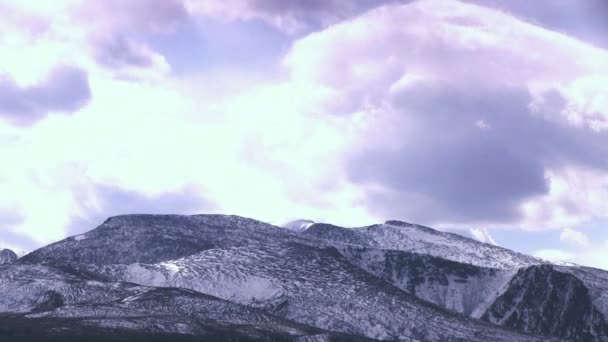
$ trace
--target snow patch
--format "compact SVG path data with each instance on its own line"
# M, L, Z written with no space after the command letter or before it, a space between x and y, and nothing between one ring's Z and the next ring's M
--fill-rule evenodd
M85 240L87 238L86 234L84 234L80 235L74 236L74 240L79 241Z

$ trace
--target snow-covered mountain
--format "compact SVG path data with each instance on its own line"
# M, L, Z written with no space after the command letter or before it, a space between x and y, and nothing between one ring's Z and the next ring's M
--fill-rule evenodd
M92 274L106 281L134 283L154 287L176 287L188 289L259 309L285 319L327 330L382 339L426 338L432 340L440 340L447 337L475 341L529 341L529 337L442 310L392 286L352 264L334 248L288 230L241 217L216 215L174 216L131 215L112 218L93 231L55 243L23 257L21 263L34 262L59 263L70 266L85 274Z
M92 231L60 241L35 251L11 264L0 266L0 290L11 295L0 297L0 327L5 321L20 327L34 327L42 335L51 335L59 331L48 327L55 324L76 335L87 326L98 335L160 336L186 338L194 336L227 336L236 340L358 340L371 339L417 341L528 341L581 339L591 341L607 341L605 302L606 275L586 269L542 265L540 260L491 245L419 226L390 220L384 224L352 229L303 221L295 223L287 229L236 216L212 215L125 215L111 218ZM527 297L544 286L552 287L540 304Z
M1 249L0 252L0 264L6 264L14 262L18 257L16 253L9 249Z

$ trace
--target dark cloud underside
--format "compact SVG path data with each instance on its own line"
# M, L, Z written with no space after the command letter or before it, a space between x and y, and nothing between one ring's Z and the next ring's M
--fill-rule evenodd
M53 70L45 80L38 84L25 87L20 86L10 78L0 78L0 115L18 124L30 124L42 118L49 112L74 112L86 104L91 96L87 75L85 71L76 67L68 66L59 66Z
M370 191L368 199L372 209L387 217L399 217L421 222L510 222L520 217L519 207L525 200L547 193L549 185L544 173L548 167L559 168L563 166L582 165L608 170L608 161L602 157L608 155L608 135L574 127L559 120L548 120L539 113L543 108L533 113L530 105L532 98L526 89L506 86L472 85L465 86L446 83L420 82L396 94L391 100L394 107L401 117L397 119L404 128L403 142L398 149L370 147L357 152L349 163L349 175L354 182L366 184L380 184L389 191ZM546 93L544 106L557 118L566 104L557 92Z

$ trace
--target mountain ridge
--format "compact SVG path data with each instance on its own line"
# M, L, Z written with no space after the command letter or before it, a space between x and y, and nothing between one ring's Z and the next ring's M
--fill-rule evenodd
M602 310L596 310L596 303L601 303L603 278L589 272L587 283L601 284L575 298L585 298L582 309L588 319L577 321L563 329L539 329L533 324L507 324L501 320L482 319L503 295L512 288L511 283L520 269L543 264L537 259L430 228L393 220L377 225L349 229L333 225L316 223L294 231L240 216L218 215L139 215L113 216L91 231L64 239L35 251L8 265L13 271L0 271L0 286L15 286L15 280L28 296L14 299L19 303L30 302L21 312L41 312L28 315L34 318L54 319L103 312L114 320L101 321L114 327L128 316L147 309L124 301L137 289L118 284L131 284L146 289L174 288L209 295L215 298L314 329L378 339L397 339L417 341L523 341L560 340L580 336L591 337L590 341L606 341ZM48 272L43 268L65 269L69 275L50 272L49 281L35 286L28 282L32 274ZM149 327L163 323L151 315L150 321L133 322L132 331L142 334L156 331ZM83 304L74 301L72 293L90 293L91 299ZM171 318L166 333L179 333L175 324L191 327L191 323L180 323ZM116 291L122 288L123 299L103 300ZM545 313L534 312L537 321L556 318ZM152 297L145 308L162 305L160 298ZM210 315L189 311L192 322ZM519 310L528 310L529 302L511 302ZM176 292L166 294L179 302L184 295ZM0 305L8 308L11 301L4 298ZM567 300L562 303L564 308L573 307ZM173 311L163 308L170 317ZM466 249L476 247L482 252Z

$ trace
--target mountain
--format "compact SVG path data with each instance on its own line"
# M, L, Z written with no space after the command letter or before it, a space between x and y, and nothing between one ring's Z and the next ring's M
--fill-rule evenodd
M455 234L438 231L428 227L393 220L380 224L350 229L324 224L314 224L303 233L309 236L334 241L391 250L398 250L431 255L449 260L485 267L508 270L512 270L531 265L542 264L542 260L493 245L484 243Z
M11 323L16 329L0 328L0 337L30 330L44 337L76 338L87 331L94 337L184 339L206 336L210 339L247 340L331 340L480 341L608 341L606 314L607 272L589 268L549 265L538 259L456 235L398 221L352 229L301 220L282 228L244 217L219 215L125 215L110 218L96 229L46 246L0 268L0 291L12 295L0 297L0 327Z
M184 289L147 287L132 283L104 281L92 275L77 271L70 267L28 264L0 265L0 292L12 294L0 297L0 339L7 342L8 338L38 340L57 336L58 340L72 339L77 340L84 335L106 341L106 337L115 338L133 338L180 338L186 341L188 336L205 336L211 338L231 338L235 340L261 340L286 341L308 336L319 336L334 341L365 340L358 337L332 333L286 320L257 309L244 306L201 293Z
M3 249L1 250L0 251L0 264L6 264L14 262L18 258L17 254L12 251L8 249Z
M541 339L524 335L445 310L405 292L352 264L333 246L294 232L257 221L233 216L211 215L179 216L173 215L130 215L111 218L99 227L85 234L69 238L38 250L20 259L19 264L56 264L67 265L78 272L96 277L102 282L134 283L151 287L177 287L207 294L242 305L259 309L281 318L326 330L381 339L408 339L486 341L527 341Z
M415 296L448 309L520 331L535 334L578 340L601 341L608 340L606 305L608 297L608 272L577 266L546 265L541 260L502 248L453 234L440 232L428 227L388 220L385 224L349 229L327 224L314 224L302 234L326 241L331 241L352 263Z

